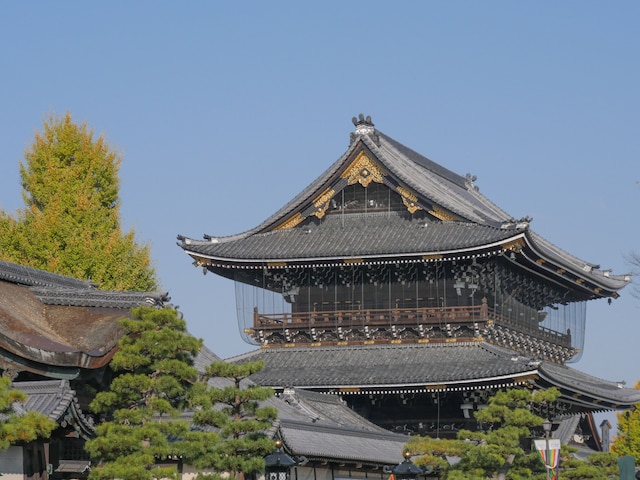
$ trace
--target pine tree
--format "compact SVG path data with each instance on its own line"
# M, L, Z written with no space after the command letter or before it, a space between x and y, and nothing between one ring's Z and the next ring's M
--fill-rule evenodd
M123 232L120 223L119 180L118 176L121 156L109 147L102 136L96 138L86 124L76 124L68 113L61 118L51 116L44 122L43 131L36 134L35 139L25 152L25 162L19 165L25 208L18 211L15 217L0 211L0 259L9 261L84 280L92 280L104 289L152 291L157 288L156 276L151 264L149 247L137 245L133 231Z
M200 384L200 391L194 398L194 402L202 407L194 412L194 424L206 427L212 427L220 432L221 441L209 455L202 457L196 466L211 467L219 473L229 473L233 478L242 479L246 475L264 471L264 456L273 452L274 442L266 436L266 432L272 425L277 415L277 408L260 404L275 394L271 388L257 386L247 381L248 377L264 368L264 362L249 362L241 364L232 364L220 361L207 366L205 379L216 378L217 383L226 379L227 386L213 386L209 384Z
M150 480L154 478L174 478L178 475L175 469L156 469L156 461L172 456L182 457L186 463L199 455L205 454L217 443L218 435L191 431L189 420L179 420L179 415L187 409L191 386L198 380L198 373L192 363L203 342L189 335L185 323L176 310L141 307L133 310L132 319L121 320L121 324L126 333L119 342L119 349L109 364L116 376L110 384L110 390L98 393L91 404L92 410L105 416L107 420L97 427L97 438L86 442L86 448L99 463L90 473L90 479L101 479Z
M16 415L12 407L15 402L24 403L27 398L25 393L15 389L11 388L11 382L8 378L0 377L0 451L5 450L14 444L33 441L38 438L48 438L57 425L47 417L37 412L28 412L23 415Z
M486 427L485 431L476 431L460 430L456 440L437 440L426 438L415 437L406 445L409 451L422 455L416 462L446 472L446 478L452 480L464 479L468 480L492 478L530 479L545 478L544 468L536 453L522 447L530 440L532 429L539 428L545 419L533 413L533 406L547 404L554 401L559 395L558 389L552 388L547 390L531 391L523 389L513 389L498 392L490 399L487 407L473 414L480 424ZM461 461L452 467L444 460L445 456L459 456Z

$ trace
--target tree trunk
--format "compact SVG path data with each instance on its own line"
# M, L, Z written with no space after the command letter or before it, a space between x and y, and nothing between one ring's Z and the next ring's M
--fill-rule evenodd
M504 465L503 465L499 471L497 476L494 477L495 480L506 480L506 476L515 458L515 454L510 454L507 458Z

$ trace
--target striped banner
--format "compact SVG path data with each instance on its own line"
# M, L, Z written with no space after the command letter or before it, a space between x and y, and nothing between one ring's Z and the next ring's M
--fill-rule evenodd
M560 439L549 439L547 445L547 440L534 440L534 445L542 460L545 466L549 471L549 478L552 480L557 480L556 472L559 463L560 449Z

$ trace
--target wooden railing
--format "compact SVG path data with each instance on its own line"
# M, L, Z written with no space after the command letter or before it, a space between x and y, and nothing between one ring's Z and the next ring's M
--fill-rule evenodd
M293 331L314 328L330 329L339 327L356 329L365 327L374 328L382 328L394 326L398 328L422 325L426 326L445 325L477 324L482 329L490 322L513 331L532 336L558 345L571 346L571 336L569 331L565 333L546 328L536 323L519 321L499 314L485 304L476 306L429 307L413 308L367 309L323 311L269 314L261 313L254 309L254 332L271 333L288 330Z
M369 325L375 327L391 325L402 326L435 323L464 323L489 320L490 316L488 309L481 306L465 306L461 307L419 308L369 309L286 313L270 314L260 313L254 309L254 328L271 330L282 328L307 328L311 326L346 326L353 327Z

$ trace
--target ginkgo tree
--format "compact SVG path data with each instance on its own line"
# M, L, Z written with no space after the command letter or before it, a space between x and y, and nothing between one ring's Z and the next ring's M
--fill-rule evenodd
M44 122L42 131L36 133L34 141L26 148L24 160L20 165L20 176L25 207L13 215L0 210L0 259L97 283L100 288L109 289L151 291L157 288L156 274L151 262L149 246L137 244L133 230L125 231L121 227L119 189L119 168L122 157L108 145L102 135L96 137L86 123L77 124L68 112L63 117L49 116Z
M636 404L634 409L623 412L617 414L618 424L617 426L618 434L612 446L612 451L621 456L629 455L635 457L640 463L640 404ZM640 380L635 386L636 389L640 389Z

